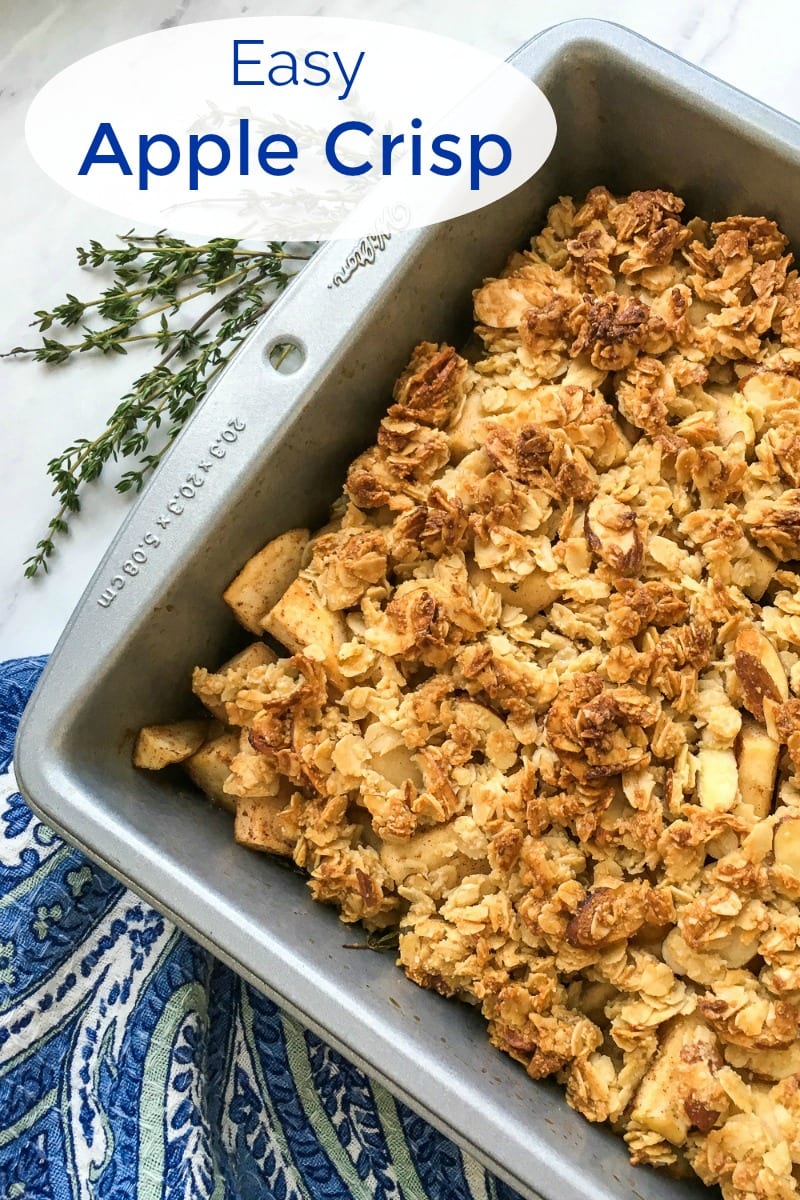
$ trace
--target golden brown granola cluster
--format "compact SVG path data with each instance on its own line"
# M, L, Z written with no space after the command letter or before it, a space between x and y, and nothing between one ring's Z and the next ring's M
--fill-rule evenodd
M242 735L223 788L235 800L241 840L289 855L309 872L312 894L374 930L399 924L399 961L412 981L481 1007L492 1041L538 1078L556 1074L574 1108L623 1132L635 1162L691 1167L730 1200L796 1197L800 1145L800 590L800 284L781 230L763 216L684 222L682 200L660 189L617 198L598 186L579 204L561 198L531 246L474 293L480 351L464 358L449 346L419 345L399 381L374 445L355 461L330 525L307 543L300 572L262 622L293 655L194 675L196 693Z

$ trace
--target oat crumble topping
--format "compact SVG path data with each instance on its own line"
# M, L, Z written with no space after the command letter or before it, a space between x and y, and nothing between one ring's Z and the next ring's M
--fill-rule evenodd
M223 773L240 841L292 857L308 871L311 893L372 930L399 925L399 963L416 983L481 1007L493 1043L519 1061L534 1080L555 1074L574 1109L623 1133L634 1162L692 1169L731 1200L789 1200L800 1177L800 485L800 281L782 231L764 216L683 221L683 201L662 189L616 197L596 186L580 204L564 197L551 208L544 230L473 296L481 352L468 359L449 346L417 345L372 446L353 463L329 525L306 544L295 579L264 616L263 625L291 654L194 672L195 694L237 734Z

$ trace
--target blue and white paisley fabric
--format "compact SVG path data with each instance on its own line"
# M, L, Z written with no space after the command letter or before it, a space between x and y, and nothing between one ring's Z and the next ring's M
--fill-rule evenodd
M101 869L66 844L33 816L16 788L11 758L19 717L45 662L40 658L0 663L0 1200L380 1200L517 1200L516 1194L308 1030L300 1026Z

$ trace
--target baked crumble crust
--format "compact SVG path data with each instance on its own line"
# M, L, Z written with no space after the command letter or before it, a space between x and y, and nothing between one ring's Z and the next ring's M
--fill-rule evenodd
M555 1074L575 1109L624 1133L634 1162L688 1165L731 1200L796 1197L800 1133L800 579L788 565L800 558L800 283L782 231L765 216L685 221L683 200L660 188L619 197L598 186L581 203L560 199L530 246L474 293L482 355L472 363L450 346L420 343L398 383L374 445L355 460L329 526L309 542L300 576L262 623L294 653L274 661L195 674L195 693L242 735L224 790L243 804L271 797L273 820L263 848L290 854L309 874L312 894L372 930L399 925L399 962L415 982L482 1008L492 1042L521 1062L533 1079Z

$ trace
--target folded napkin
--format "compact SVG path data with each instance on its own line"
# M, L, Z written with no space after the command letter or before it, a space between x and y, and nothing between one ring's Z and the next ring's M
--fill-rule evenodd
M18 720L46 660L31 657L0 664L0 1200L318 1200L425 1200L518 1200L518 1195L312 1033L306 1030L35 818L17 790L11 759Z

